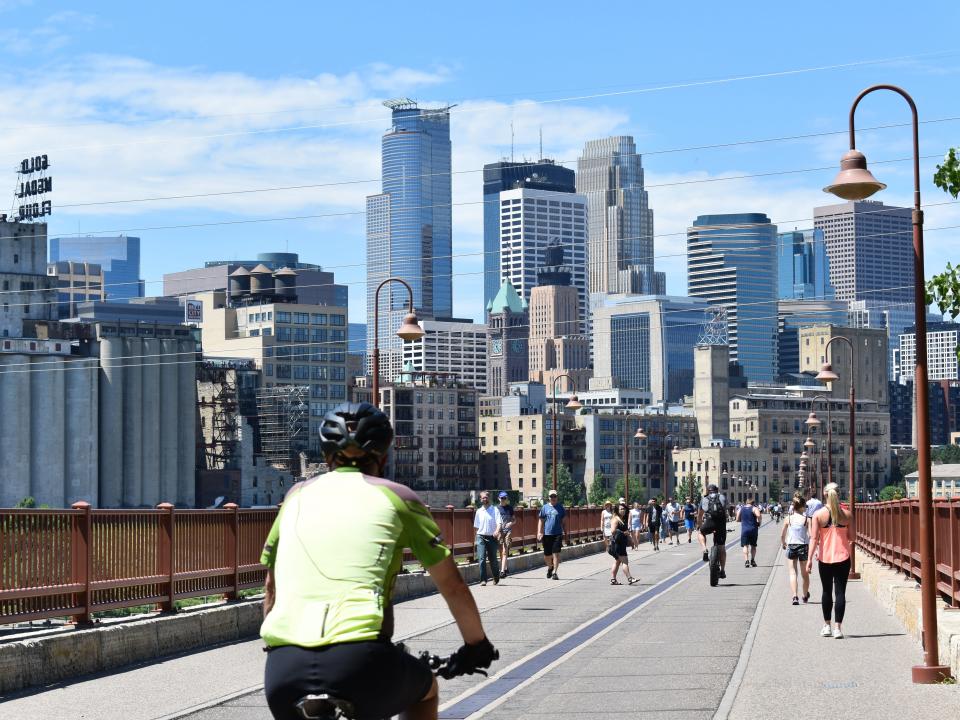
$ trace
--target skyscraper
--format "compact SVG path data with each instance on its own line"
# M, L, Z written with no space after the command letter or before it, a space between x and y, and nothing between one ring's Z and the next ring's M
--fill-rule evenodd
M522 162L502 161L485 165L483 172L484 226L484 303L485 307L496 296L501 286L500 263L500 207L499 196L502 191L518 188L526 188L571 193L576 192L574 170L556 164L552 159L541 159L535 162Z
M772 382L777 376L776 344L777 340L777 228L764 213L700 215L687 232L688 295L703 298L711 304L725 307L727 311L731 359L739 362L749 380L756 382Z
M838 300L848 301L867 327L887 328L890 352L889 365L892 372L894 350L899 347L898 338L905 328L914 323L914 285L912 237L912 209L886 206L882 202L864 200L814 208L814 227L823 230L830 267L830 278Z
M392 126L382 137L382 193L367 197L367 298L368 354L372 351L374 332L374 298L377 287L387 277L398 276L411 284L414 304L421 318L448 317L452 315L451 145L448 107L433 109L420 108L412 99L398 99L383 103L392 110ZM389 283L380 293L380 321L379 332L382 374L390 378L402 369L401 341L394 334L406 312L408 297L406 290L397 283Z
M548 245L560 246L564 265L570 276L570 284L578 294L578 329L567 329L566 334L585 334L588 311L588 295L587 214L586 199L581 195L572 193L523 188L501 191L499 204L500 220L500 281L509 280L521 297L529 303L533 289L538 285L538 272L545 263Z
M576 190L587 198L589 229L589 293L617 293L662 294L666 290L664 273L654 273L653 212L649 207L647 193L644 189L644 172L632 136L616 136L587 142L578 163Z
M68 261L94 263L102 266L107 299L113 301L145 296L145 284L140 275L140 237L120 235L111 237L95 236L52 238L49 244L49 262Z
M778 237L778 268L779 282L778 299L795 299L816 300L833 299L834 293L829 276L829 264L823 230L818 228L811 230L797 230L780 233Z

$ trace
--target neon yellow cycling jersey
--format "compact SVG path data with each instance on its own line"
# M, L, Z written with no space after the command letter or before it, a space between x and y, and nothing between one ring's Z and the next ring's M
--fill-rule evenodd
M260 562L273 570L276 583L275 605L262 624L260 635L268 646L294 645L308 647L390 638L393 630L391 595L396 576L401 569L403 547L410 547L425 568L435 565L450 554L429 511L410 488L387 480L362 474L356 468L344 467L294 486L286 496L264 546Z

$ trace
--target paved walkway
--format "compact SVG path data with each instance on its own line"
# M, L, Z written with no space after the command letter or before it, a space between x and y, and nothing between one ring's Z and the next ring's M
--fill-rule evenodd
M718 717L747 718L870 717L874 718L953 717L960 715L960 690L955 686L917 687L909 683L909 667L920 659L920 650L859 583L851 585L845 641L819 639L819 605L791 607L774 527L762 529L758 568L745 569L738 548L731 550L727 580L710 589L696 545L666 546L654 555L647 544L630 556L641 586L609 586L609 556L597 555L561 564L561 581L547 581L541 569L512 576L498 586L473 587L489 635L502 654L490 680L460 679L441 683L442 717L450 718L596 717L616 713L621 717L662 719L665 712L682 711L684 720ZM193 720L269 720L260 686L264 656L257 641L249 641L57 687L4 703L2 717L114 720L153 720L189 717ZM446 654L460 645L441 598L434 596L400 604L396 609L397 633L413 647ZM803 699L805 705L789 706L790 697ZM787 644L797 655L787 657Z

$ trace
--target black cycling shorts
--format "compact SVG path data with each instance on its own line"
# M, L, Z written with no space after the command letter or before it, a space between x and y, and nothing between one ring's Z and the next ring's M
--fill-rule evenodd
M542 540L543 548L543 553L545 557L560 553L562 546L562 535L544 535Z
M416 658L389 642L372 641L342 644L319 648L304 648L296 646L284 646L271 649L267 654L264 690L271 712L276 720L303 720L294 706L304 695L326 693L354 704L357 720L379 720L399 714L424 698L430 690L433 680L432 672Z
M727 532L727 527L725 522L718 527L713 524L712 520L708 520L709 516L704 514L704 520L701 524L700 533L705 536L713 534L714 546L721 546L726 544Z

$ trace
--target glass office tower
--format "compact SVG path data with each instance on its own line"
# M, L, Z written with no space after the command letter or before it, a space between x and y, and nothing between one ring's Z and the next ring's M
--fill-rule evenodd
M145 284L140 275L140 237L120 235L112 237L93 236L52 238L49 243L49 262L70 261L100 264L104 272L104 284L108 301L122 301L144 296Z
M397 276L407 281L413 289L415 307L422 318L448 318L452 316L452 276L451 155L449 108L430 109L420 108L412 100L400 99L384 103L392 112L392 126L382 137L382 193L367 197L367 301L368 351L373 349L374 297L377 286L387 277ZM408 294L398 283L391 283L380 292L380 345L383 377L391 377L402 369L400 341L394 334L406 311Z
M829 276L829 263L823 231L818 228L811 230L797 230L780 233L778 237L778 253L779 299L799 299L816 300L833 299L834 293Z
M773 382L777 377L777 329L778 307L777 227L762 213L700 215L687 232L688 296L706 299L710 304L726 307L731 360L739 362L749 380L755 382Z

